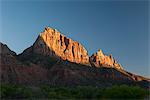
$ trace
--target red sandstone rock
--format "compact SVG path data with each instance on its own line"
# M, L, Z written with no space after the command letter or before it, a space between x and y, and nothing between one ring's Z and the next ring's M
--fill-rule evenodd
M46 27L44 31L45 32L42 32L34 44L33 47L34 52L46 55L55 56L59 57L64 60L69 60L67 61L78 63L85 64L89 64L89 57L87 51L82 45L77 42L72 40L73 39L68 38L60 33L60 32L55 29L54 29L47 27Z
M52 56L59 58L59 59L68 60L68 61L77 63L90 65L90 63L94 64L94 66L99 67L103 66L104 67L113 67L119 69L123 69L121 65L112 57L112 55L107 56L103 54L104 53L100 50L96 53L94 54L90 57L88 56L88 52L87 51L81 44L77 42L72 40L73 39L68 38L55 29L54 29L47 27L46 27L44 31L40 34L35 42L31 48L26 49L24 53L29 54L29 52L45 55ZM89 62L89 57L90 59L90 61Z
M103 67L101 66L106 67L115 68L119 69L123 69L121 65L118 63L117 62L112 56L113 55L109 55L109 56L103 54L102 50L98 50L98 52L93 54L90 58L90 61L94 66L99 67Z

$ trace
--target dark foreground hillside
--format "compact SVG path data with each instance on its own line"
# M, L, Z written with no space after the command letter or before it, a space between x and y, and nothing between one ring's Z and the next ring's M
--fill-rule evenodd
M45 86L33 87L29 87L14 85L6 84L2 84L1 87L1 98L4 99L146 99L148 100L149 98L149 91L144 89L137 86L129 86L125 85L108 87L109 88L101 88L89 86L85 86L69 87L53 87Z

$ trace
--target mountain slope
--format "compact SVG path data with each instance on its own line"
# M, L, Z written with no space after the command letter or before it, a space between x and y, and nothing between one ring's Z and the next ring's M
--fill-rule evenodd
M67 60L71 62L74 62L79 64L90 65L88 66L94 65L96 67L113 67L119 69L123 69L121 65L118 63L117 62L113 57L104 55L102 51L99 51L91 56L91 57L89 56L87 50L79 43L69 38L68 38L55 29L49 28L51 27L46 27L44 31L41 33L40 34L35 42L32 46L27 49L21 54L18 56L22 56L22 57L27 55L38 54L42 55L47 56L53 57L58 59Z
M47 70L40 67L39 66L32 63L28 64L30 65L24 64L24 62L19 61L15 53L12 51L5 45L1 43L0 44L1 48L0 49L1 53L0 51L0 64L1 74L1 78L0 78L2 83L6 83L19 84L28 84L32 85L33 83L33 85L45 83L48 80L47 75Z
M101 87L106 87L119 84L136 85L138 85L145 88L150 88L150 79L145 78L141 76L136 75L126 71L123 68L112 56L113 55L108 56L103 54L104 53L100 50L94 54L90 57L88 54L87 50L79 43L71 39L66 37L56 30L48 27L46 27L44 31L38 37L34 44L30 47L24 50L21 54L17 55L12 51L5 45L1 43L1 53L0 51L1 56L0 60L1 62L0 67L2 70L1 78L2 82L7 83L20 84L31 85L35 85L48 84L52 86L70 86L85 85L89 85Z
M39 35L37 39L33 45L34 46L32 46L23 52L22 55L24 55L24 53L28 55L29 54L32 52L33 53L40 54L48 56L52 56L56 58L64 60L69 60L67 61L78 63L89 64L89 58L86 50L82 45L77 42L72 40L72 39L66 37L59 32L55 29L50 28L46 27L44 31L45 32L43 32Z

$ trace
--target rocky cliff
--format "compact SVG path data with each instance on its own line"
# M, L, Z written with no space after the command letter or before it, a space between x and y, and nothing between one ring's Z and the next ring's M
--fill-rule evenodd
M63 60L69 60L67 61L83 64L90 64L89 62L89 58L87 50L79 43L75 41L71 40L73 39L68 38L55 29L54 29L47 27L46 27L44 31L39 35L36 41L31 48L29 48L23 52L27 54L32 51L34 53L45 55L52 56L56 57Z
M90 65L97 67L111 67L119 69L123 69L121 65L111 56L113 55L108 56L104 55L102 51L100 50L96 53L95 53L90 57L88 54L87 50L81 44L76 41L72 40L73 39L68 38L55 29L48 27L46 27L44 31L41 33L40 34L34 44L29 48L24 51L23 54L27 55L31 53L34 53L48 56L52 57L52 56L57 58L59 59L66 60L68 61L77 63L92 66Z
M6 44L2 44L0 41L0 54L5 54L12 55L16 55L16 53L15 52L10 50L7 46Z
M90 58L90 60L91 64L97 67L105 67L112 68L123 69L121 65L114 59L112 55L110 55L108 56L103 54L102 50L99 49L98 52L94 53Z
M8 48L8 46L0 42L0 82L3 83L20 84L28 84L33 85L40 84L44 84L48 81L47 74L47 69L43 69L42 67L31 62L27 64L26 64L23 62L18 60L16 53Z

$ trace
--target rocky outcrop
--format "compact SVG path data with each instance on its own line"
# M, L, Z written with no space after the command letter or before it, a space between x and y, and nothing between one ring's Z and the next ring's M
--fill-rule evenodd
M32 63L28 64L28 65L23 62L19 61L17 58L17 57L16 53L8 48L8 46L2 43L0 43L0 82L3 83L21 84L31 84L29 85L43 84L47 82L48 80L47 74L47 69L45 69L38 65L36 65Z
M16 55L16 53L10 50L7 46L7 45L4 44L0 42L0 54L5 54Z
M23 52L21 55L29 55L34 53L35 54L40 54L46 56L54 57L59 59L66 60L72 62L79 63L77 64L82 64L90 66L93 65L97 67L113 67L119 69L123 69L121 65L111 56L113 55L108 56L104 55L102 51L100 50L96 53L89 57L88 54L87 50L79 43L69 38L68 38L55 29L48 27L46 27L44 31L41 33L40 34L34 44Z
M19 63L16 59L16 57L15 59L16 53L15 52L10 50L6 44L0 43L0 66L4 65L2 64L6 64L9 65L7 64L13 65L17 63L18 65Z
M103 54L102 50L99 49L98 52L94 53L90 58L90 60L91 64L97 67L105 67L112 68L123 69L121 65L111 56L113 55L109 55L109 56Z
M119 69L123 69L121 65L112 57L112 55L107 56L103 54L104 53L100 50L96 53L95 53L90 57L89 58L88 53L86 49L79 43L69 38L68 38L55 29L48 27L46 27L44 31L41 33L40 34L34 44L23 52L21 55L29 55L34 53L35 54L40 54L46 56L54 57L59 59L66 60L68 61L86 65L91 66L91 65L97 67L106 67L110 68L111 67Z
M71 40L73 39L68 38L60 33L60 32L55 29L54 29L47 27L46 27L44 31L44 32L41 33L34 44L32 48L33 49L29 48L28 51L33 51L35 53L41 54L45 55L54 56L63 60L69 60L67 61L83 64L90 64L89 62L89 58L87 50L79 43L75 41Z

